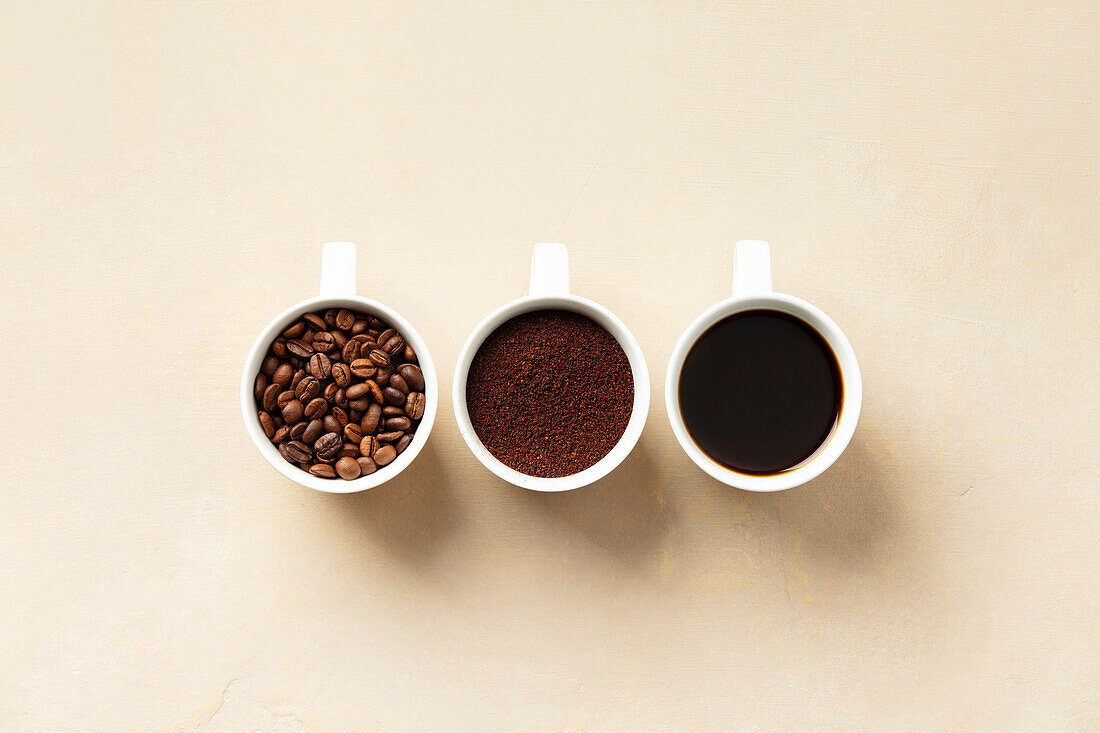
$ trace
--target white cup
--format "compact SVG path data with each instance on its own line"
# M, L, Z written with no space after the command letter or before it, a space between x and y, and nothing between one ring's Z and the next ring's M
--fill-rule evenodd
M665 391L667 413L677 439L690 458L710 476L728 485L745 490L764 492L785 490L808 482L830 467L844 451L853 436L861 409L862 395L861 375L853 349L842 331L825 313L802 299L772 291L770 256L767 241L745 240L735 244L733 295L705 311L688 326L673 349L667 372ZM760 475L741 473L717 462L701 450L691 437L684 423L679 404L679 380L686 357L698 339L714 324L736 313L759 309L779 311L798 318L816 330L831 347L839 366L843 390L840 414L832 433L812 456L795 467L776 474Z
M522 488L546 492L567 491L585 486L607 475L621 463L635 446L642 432L649 409L650 391L648 371L640 346L622 321L604 307L592 301L569 293L568 253L565 245L554 243L535 244L531 267L529 295L510 302L497 309L479 323L467 339L458 357L453 384L452 401L460 433L471 451L485 467L502 479ZM466 400L466 382L471 363L484 340L500 325L523 313L546 309L571 311L587 316L614 336L624 351L630 363L634 385L634 400L631 415L623 435L609 453L587 469L564 477L548 478L527 475L505 465L489 452L478 437L470 421Z
M298 484L320 491L331 493L352 493L372 488L393 478L410 465L426 443L435 419L439 400L437 379L432 360L426 345L412 325L397 312L378 302L357 295L355 283L356 247L351 242L327 242L323 248L319 296L302 301L290 307L270 322L258 336L247 356L241 379L241 406L246 429L259 452L277 471ZM425 410L412 441L394 461L373 473L350 481L317 477L285 461L263 431L258 419L258 410L254 396L254 382L269 347L277 336L305 313L330 308L347 308L377 316L392 325L415 351L425 382Z

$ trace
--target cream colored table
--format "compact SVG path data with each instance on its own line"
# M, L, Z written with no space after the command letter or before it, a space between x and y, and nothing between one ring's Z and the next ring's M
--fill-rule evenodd
M619 3L558 1L543 3L3 3L0 12L0 310L6 323L0 517L0 728L6 731L685 730L1100 730L1100 443L1098 21L1094 3L852 3ZM646 433L631 459L602 483L566 496L521 493L489 475L463 446L446 395L429 448L399 481L347 498L312 493L280 477L259 458L242 428L237 401L239 369L254 335L278 310L316 290L321 241L357 240L361 290L403 311L431 345L446 384L464 336L488 310L523 293L531 243L558 240L570 245L574 290L602 300L634 329L649 360L655 396ZM745 237L772 242L775 286L819 304L848 331L866 380L863 419L849 452L817 482L782 495L747 495L709 481L677 448L663 410L662 376L674 339L693 316L728 292L732 242Z

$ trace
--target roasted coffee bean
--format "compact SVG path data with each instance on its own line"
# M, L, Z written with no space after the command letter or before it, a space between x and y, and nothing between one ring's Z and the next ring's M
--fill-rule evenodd
M293 390L287 389L281 392L280 392L277 398L277 407L281 410L292 400L296 399L296 396Z
M369 398L364 397L357 400L348 400L348 407L355 411L361 411L366 409L371 403Z
M284 424L277 429L271 439L273 443L278 444L283 442L289 438L290 428Z
M379 446L378 438L368 435L363 437L360 443L360 451L363 456L372 456Z
M292 389L296 389L301 380L307 376L305 370L299 368L294 374L290 385Z
M386 329L379 333L376 339L378 344L384 344L391 338L398 334L395 329L391 327Z
M383 342L382 349L389 354L394 357L403 351L405 344L403 339L399 335L395 335Z
M398 417L407 415L406 414L403 406L391 405L385 405L382 409L382 414L384 418Z
M312 343L313 349L317 352L328 352L335 347L335 339L329 332L321 332L314 335Z
M374 376L377 371L377 367L371 360L364 358L359 358L350 362L350 371L353 376L360 378L370 378Z
M367 328L367 324L365 320L361 319L357 319L354 323L351 329L351 334L358 334L364 332Z
M298 384L295 389L295 393L298 399L304 402L307 402L317 397L321 389L321 384L319 380L311 376L305 376Z
M332 328L335 327L336 321L336 315L339 310L335 308L331 308L326 310L323 315L324 320L328 327Z
M396 442L404 433L398 430L388 431L379 432L376 436L380 442L389 443Z
M266 389L268 384L266 376L263 373L258 373L254 382L254 399L258 402L262 402L264 392Z
M286 339L279 336L273 343L271 349L271 353L276 357L280 359L285 359L288 354L286 347Z
M361 470L361 475L368 475L374 473L377 469L377 464L368 456L360 456L357 460Z
M383 401L383 395L382 390L375 380L369 379L363 383L368 389L370 397L375 403L381 404Z
M286 444L287 452L293 461L300 462L308 461L312 454L308 446L298 441L291 441Z
M386 420L385 425L388 430L395 431L405 431L411 428L411 420L407 417L394 417Z
M404 380L411 390L416 391L423 391L425 386L423 374L419 366L413 364L407 363L401 365L397 368L397 372Z
M262 407L268 411L272 411L276 409L278 405L277 401L279 394L284 390L277 384L270 384L265 390L262 399Z
M303 435L308 425L309 424L303 421L289 426L290 428L289 438L292 440L303 440Z
M403 359L407 362L415 364L418 360L416 354L414 350L411 346L406 343L403 353Z
M355 409L350 409L348 412L349 419L349 423L360 424L363 416L363 410Z
M363 433L361 427L354 422L349 422L344 428L343 432L345 440L346 440L357 445L363 440Z
M281 457L289 463L297 463L290 456L287 451L287 445L289 444L284 442L278 445L278 450Z
M342 332L338 330L332 333L334 341L334 348L337 354L339 355L349 338Z
M334 402L337 393L340 389L340 387L332 381L325 386L321 396L330 402Z
M279 359L272 355L268 355L263 361L261 367L261 373L270 379L276 370L280 365Z
M318 438L326 432L323 421L319 419L314 419L307 423L299 423L305 425L300 437L301 440L310 445L314 444Z
M352 339L346 342L341 351L342 360L346 363L351 364L361 356L362 342Z
M303 419L304 411L304 406L298 399L291 399L282 409L282 416L287 423L293 424Z
M340 309L335 316L335 323L336 327L343 331L349 331L355 323L355 316L349 309Z
M350 383L351 377L351 369L347 364L341 363L334 363L331 368L331 375L336 385L341 388L347 388Z
M312 420L318 418L324 415L329 406L327 401L321 397L313 398L304 408L303 412L305 419Z
M342 432L343 427L331 412L322 417L322 421L324 432L335 432L339 433Z
M367 319L368 325L371 329L380 330L388 328L388 324L384 321L376 316L368 316Z
M331 412L340 425L340 432L342 432L343 427L348 424L349 418L346 411L340 407L333 407Z
M327 326L323 318L314 313L306 313L302 318L305 323L309 325L313 330L318 331L326 330Z
M312 346L297 339L287 341L287 351L300 358L309 358L314 352Z
M347 402L346 392L338 388L332 400L334 404L344 406Z
M272 417L267 411L259 411L258 416L261 427L268 438L272 438L276 430L276 426Z
M410 419L418 420L423 417L426 401L424 393L414 392L409 394L406 399L404 408L407 415Z
M406 399L406 395L393 387L387 387L383 393L383 397L386 403L394 405L400 405L405 403Z
M294 369L288 364L284 363L277 368L272 377L272 382L286 388L290 385L294 374Z
M377 430L382 414L382 409L379 404L375 403L368 407L361 422L361 427L364 434L369 434L373 433Z
M351 386L346 389L346 396L350 399L358 399L372 392L366 383L360 383Z
M323 434L314 444L314 449L318 458L327 459L334 457L340 449L342 445L341 436L335 432Z
M336 462L335 469L336 473L342 478L346 480L352 480L361 476L361 469L359 464L354 458L348 457L342 457Z
M414 435L406 433L402 438L395 443L395 447L398 453L402 453L408 446L412 442Z
M331 373L331 361L328 356L322 353L312 354L309 360L308 369L309 373L317 379L322 380L328 378Z
M358 458L360 455L359 446L344 442L342 445L337 455L337 459L344 457Z
M332 466L322 463L310 465L309 472L314 475L323 478L330 479L335 478L337 474Z
M400 375L395 373L390 378L388 387L389 386L405 394L407 394L410 390L406 382Z
M389 382L394 372L394 367L392 363L390 365L379 368L373 380L383 388L389 385Z
M387 445L380 448L371 456L372 458L378 466L385 466L392 462L397 456L397 451L395 447L391 445Z
M299 338L305 331L306 327L304 323L300 321L298 321L283 331L283 336L289 339Z
M369 352L368 357L372 363L379 367L387 366L390 362L390 356L386 352L376 348Z

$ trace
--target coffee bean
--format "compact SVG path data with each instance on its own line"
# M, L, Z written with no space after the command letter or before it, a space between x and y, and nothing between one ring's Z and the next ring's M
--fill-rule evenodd
M340 449L342 442L340 435L335 432L323 434L314 444L314 450L319 458L326 459L334 457Z
M357 409L350 409L348 412L349 419L349 423L360 424L363 416L363 410Z
M404 408L406 413L410 419L417 420L423 417L426 402L425 395L419 392L414 392L409 394L406 399Z
M277 428L271 439L273 443L278 444L283 442L289 438L290 428L285 424Z
M335 340L331 333L325 332L321 332L314 335L312 343L313 349L317 352L327 352L334 348L335 344Z
M342 457L337 462L335 466L336 473L342 478L346 480L352 480L361 476L361 469L359 464L354 458L348 457Z
M376 316L368 316L367 319L368 325L371 329L380 330L388 328L388 324L384 321Z
M385 366L379 368L374 378L377 384L378 383L380 387L384 387L388 386L394 372L394 365L392 364Z
M389 386L395 389L407 395L410 390L408 385L400 374L396 373L390 377Z
M363 433L361 427L354 422L349 422L344 428L343 432L345 440L346 440L357 445L363 440Z
M314 352L312 346L297 339L287 341L287 350L292 354L300 358L309 358Z
M339 405L345 405L347 402L346 392L342 389L337 389L332 399L333 403Z
M304 413L304 406L298 399L291 399L282 409L282 415L285 421L292 424L302 420Z
M387 418L405 416L406 414L403 406L389 405L385 405L382 409L383 418Z
M276 409L278 395L282 392L282 388L276 384L270 384L265 390L262 399L262 407L268 411L272 411Z
M278 450L282 458L289 463L297 463L290 456L287 451L287 447L288 443L283 443L278 445Z
M321 384L319 380L311 376L305 376L298 384L295 389L295 394L300 401L307 402L317 397L321 389Z
M308 369L310 374L317 379L322 380L328 378L331 373L331 361L328 356L322 353L318 353L312 355L309 359Z
M411 434L406 433L402 438L395 443L395 448L399 454L403 452L413 440L414 436Z
M359 446L344 442L337 454L337 459L344 457L358 458L360 455Z
M292 440L303 440L303 436L309 424L303 421L302 422L296 423L290 426L289 437Z
M326 330L327 326L323 318L314 313L306 313L302 318L304 322L310 326L313 330L318 331Z
M367 328L367 324L365 320L361 319L357 319L354 323L351 329L351 334L358 334L364 332Z
M331 374L334 381L340 388L347 388L350 383L351 377L351 369L347 364L341 363L332 364L331 370Z
M287 453L293 461L298 462L308 461L312 454L308 446L298 441L291 441L286 444Z
M279 409L282 410L288 403L296 398L294 391L288 389L279 393L276 402Z
M276 370L280 365L279 359L272 355L268 355L263 361L261 365L261 373L270 379Z
M360 378L370 378L374 376L377 371L377 366L369 359L363 358L359 358L350 362L350 371L353 376Z
M283 387L289 386L293 378L294 370L289 364L284 363L277 368L272 377L272 382Z
M259 411L258 416L261 427L268 438L272 438L276 430L273 418L267 411Z
M291 388L295 389L302 379L307 376L305 370L300 369L295 372L291 381Z
M324 319L326 324L331 328L335 327L336 321L336 315L339 310L335 308L331 308L326 310L323 314Z
M362 347L362 342L351 338L342 348L341 355L344 362L350 364L360 358Z
M305 425L304 429L300 436L300 439L310 445L314 444L318 438L326 432L323 421L319 419L314 419L307 423L299 423Z
M376 348L370 351L368 357L372 363L379 367L387 366L390 362L390 356L386 352Z
M323 397L317 397L310 401L304 408L303 413L306 419L312 420L323 416L328 409L328 403Z
M286 338L280 337L273 342L271 349L271 353L276 357L280 359L285 359L288 354L286 347Z
M405 404L406 398L405 394L392 387L387 387L383 393L383 398L388 404L397 405Z
M372 392L366 383L360 383L351 386L346 389L346 396L350 399L358 399Z
M338 356L349 339L343 332L337 330L338 331L332 332L335 353L336 352Z
M386 329L379 333L376 340L378 344L384 344L391 338L397 334L396 330L391 327Z
M340 387L332 381L325 386L321 396L330 402L335 402L336 393L340 391Z
M386 425L387 430L405 431L411 428L411 420L407 417L394 417L386 420L385 427Z
M305 331L306 327L304 323L300 321L298 321L283 331L282 335L289 339L299 338Z
M349 309L340 309L335 316L335 323L336 327L343 331L349 331L355 323L355 316Z
M369 435L363 437L360 443L360 451L363 456L372 456L379 446L379 443L376 437Z
M382 414L382 409L379 404L375 403L367 408L361 423L361 427L364 434L369 434L373 433L377 430Z
M371 403L370 399L366 398L362 398L358 400L352 400L348 402L348 407L353 410L360 411L365 410Z
M331 412L322 417L322 421L324 432L335 432L339 433L342 432L343 427Z
M388 465L390 463L397 457L397 451L395 447L391 445L387 445L380 448L371 456L377 465L382 466Z
M309 473L322 478L331 479L336 477L336 472L332 466L320 463L310 466Z
M262 373L258 373L254 382L254 399L258 402L262 402L264 392L266 389L268 384L266 376Z
M397 371L412 391L423 391L425 386L423 374L419 366L409 363L400 365L397 369Z
M398 335L394 335L387 340L383 342L382 349L392 356L396 356L403 351L405 343L403 339Z
M334 407L331 411L341 426L340 432L342 432L343 426L347 425L349 421L349 418L346 411L340 407Z
M406 343L403 353L403 359L407 362L415 364L418 360L415 352L411 346Z
M378 468L376 463L368 456L360 456L357 460L361 470L361 475L368 475L374 473Z
M383 432L379 432L376 436L380 442L387 443L391 443L395 442L404 434L403 431L385 431Z

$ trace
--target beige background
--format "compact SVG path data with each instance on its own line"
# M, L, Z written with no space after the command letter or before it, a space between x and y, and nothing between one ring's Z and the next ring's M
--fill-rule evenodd
M555 2L542 3L3 3L0 25L0 307L8 327L0 386L7 397L0 468L0 728L7 730L979 730L1100 730L1099 341L1098 14L1095 3L743 3ZM600 484L569 495L541 496L509 488L478 465L459 439L447 394L429 448L401 478L361 496L318 495L286 481L261 461L242 428L236 396L241 362L255 334L280 309L315 292L322 240L358 241L360 290L401 310L429 341L446 385L465 334L492 308L524 292L531 243L553 239L570 245L574 290L604 302L634 329L648 357L655 392L646 434L627 464ZM732 241L752 236L772 241L776 287L816 302L848 331L866 378L863 419L850 450L825 477L786 495L741 494L705 478L677 448L664 414L662 379L674 339L697 313L729 292Z

